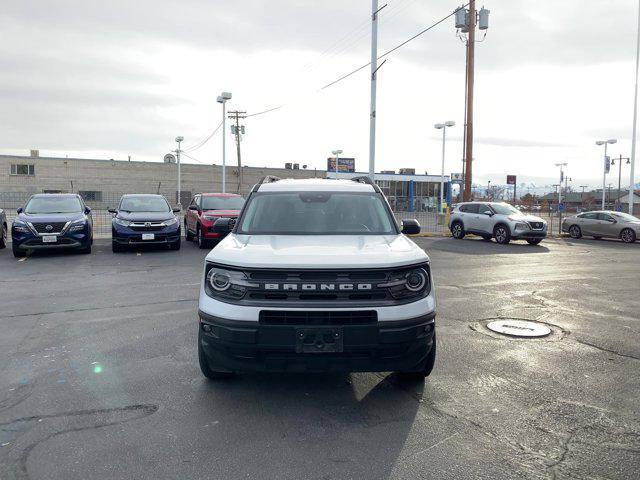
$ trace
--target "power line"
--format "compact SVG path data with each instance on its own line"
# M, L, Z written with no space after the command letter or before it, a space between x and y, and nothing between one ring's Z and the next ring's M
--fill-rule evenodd
M222 122L220 122L220 123L208 136L198 143L190 147L184 149L183 152L185 151L192 152L200 148L206 144L218 131L221 127L222 126Z
M190 159L202 164L204 164L205 163L201 161L196 158L193 157L187 154L183 151L181 151L181 155L185 156Z
M453 12L447 15L428 27L419 32L413 36L394 47L390 49L378 57L376 58L379 60L387 56L397 50L434 28L456 14L454 10ZM347 74L341 77L336 80L329 83L320 88L321 91L332 86L351 76L372 64L370 62L366 64L361 66ZM464 8L470 4L467 4L460 8Z

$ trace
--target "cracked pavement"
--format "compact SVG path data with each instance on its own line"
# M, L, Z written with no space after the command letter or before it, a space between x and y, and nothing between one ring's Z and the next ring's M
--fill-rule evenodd
M41 252L19 263L6 251L0 253L0 479L278 479L548 479L636 479L640 466L640 246L613 241L549 239L536 248L520 242L504 246L475 239L417 238L431 256L438 297L438 357L433 375L424 382L408 382L392 374L312 375L243 375L231 381L209 383L199 373L196 351L197 294L205 252L187 243L179 252L153 251L113 255L107 242L98 240L92 256ZM549 323L555 331L549 338L528 340L502 337L483 331L483 321L509 317Z

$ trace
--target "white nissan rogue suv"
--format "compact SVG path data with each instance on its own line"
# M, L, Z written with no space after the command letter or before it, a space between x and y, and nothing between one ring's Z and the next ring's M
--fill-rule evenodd
M420 233L420 226L416 220L404 220L400 229L382 192L367 176L347 180L310 179L296 180L265 177L252 190L238 218L221 218L213 225L218 233L228 234L206 257L199 301L199 330L198 347L200 367L205 376L212 379L226 377L241 371L316 372L393 371L424 377L431 373L436 355L435 321L436 303L428 255L404 234Z

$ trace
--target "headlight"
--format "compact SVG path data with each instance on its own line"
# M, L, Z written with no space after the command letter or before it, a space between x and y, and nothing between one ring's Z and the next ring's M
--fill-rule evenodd
M516 223L515 225L515 229L518 230L529 230L530 228L528 224L524 223Z
M396 272L392 273L389 277L388 281L377 286L379 287L388 287L390 293L394 299L403 299L427 295L430 290L430 279L427 265L425 268L418 268Z
M203 216L204 220L209 221L213 221L218 220L216 219L220 217L218 217L205 215Z
M132 223L130 221L126 220L117 217L113 220L116 224L127 227Z
M164 221L164 225L167 226L175 225L178 221L176 217L173 218L169 220Z
M212 297L217 297L233 299L239 299L244 297L248 286L258 287L258 284L249 283L247 276L243 272L224 269L208 265L205 277L205 290L207 294Z
M25 233L29 231L29 230L27 226L24 222L17 220L13 222L13 228L16 232Z
M73 222L72 223L69 229L70 232L74 232L83 230L85 228L86 224L86 219L80 219Z

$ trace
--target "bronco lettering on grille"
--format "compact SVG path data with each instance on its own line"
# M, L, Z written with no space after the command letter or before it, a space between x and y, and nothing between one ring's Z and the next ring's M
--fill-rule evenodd
M321 284L307 283L303 284L289 283L284 284L270 283L264 283L264 289L274 291L274 290L295 291L301 290L306 291L314 291L318 290L323 291L335 291L336 289L342 291L348 291L357 290L361 291L366 290L372 290L372 284L368 283L364 283L354 284L350 283L332 284L327 284L323 283Z

